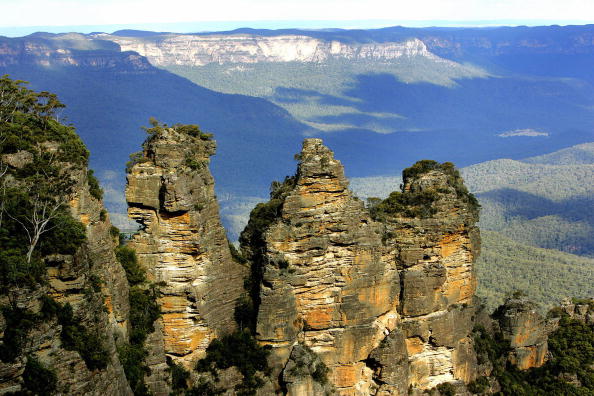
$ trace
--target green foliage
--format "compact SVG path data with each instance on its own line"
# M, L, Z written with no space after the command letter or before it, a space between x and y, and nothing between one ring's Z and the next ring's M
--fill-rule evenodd
M247 261L237 249L233 243L229 242L229 247L232 259L236 262L240 264L245 264L248 262Z
M94 171L90 168L87 172L87 180L89 187L89 191L90 193L95 199L100 200L103 198L103 191L101 188L97 179L94 175Z
M580 297L586 297L594 295L594 259L582 257L557 251L530 246L516 242L505 236L495 232L481 230L482 243L481 254L476 262L477 276L479 282L477 292L480 297L484 298L488 309L492 310L504 301L504 297L515 290L522 290L541 306L543 313L557 302L569 295Z
M6 363L13 362L22 352L23 346L26 341L29 330L35 326L39 318L31 312L25 309L20 308L16 306L4 306L0 308L6 324L2 341L4 342L0 346L0 360Z
M187 153L185 157L185 162L184 162L186 166L193 170L198 170L202 169L206 167L206 162L204 161L199 161L195 159L191 153Z
M53 94L46 92L37 93L28 89L25 82L2 76L0 80L0 152L4 154L15 154L16 161L11 166L3 164L0 197L0 278L3 291L14 284L32 286L43 281L45 270L42 257L51 254L73 254L85 240L85 230L83 225L71 217L66 204L77 182L73 176L86 167L88 160L88 152L72 127L60 124L57 120L57 112L64 107Z
M400 191L394 191L390 193L389 197L382 201L377 198L368 198L368 206L370 213L374 219L383 220L388 215L400 215L408 217L425 218L433 217L437 211L433 205L440 197L440 193L448 193L452 188L455 192L457 197L467 204L470 210L478 213L480 206L476 198L467 189L459 172L451 162L445 162L442 164L432 160L422 160L417 162L412 166L403 170L403 175L404 185L408 184L412 180L430 172L435 171L445 174L447 178L447 185L443 190L432 188L427 188L420 190L404 190L403 184Z
M134 344L124 344L117 347L118 356L124 370L126 377L135 396L148 396L151 394L148 388L144 382L144 376L149 374L149 368L144 364L144 360L148 354L143 345Z
M119 239L120 234L120 230L115 226L112 225L110 228L110 235L115 238L116 237L118 237Z
M93 290L93 291L97 293L101 291L101 285L103 282L101 278L97 275L95 274L91 274L88 279L89 279L89 283L90 283Z
M97 331L93 332L88 330L80 322L80 320L74 317L71 304L67 303L61 307L57 313L58 322L62 326L61 339L64 349L77 351L85 362L86 366L91 370L100 369L105 369L109 361L109 354L105 348L102 337Z
M237 302L234 312L234 316L235 322L239 325L240 329L254 329L256 325L257 310L254 305L252 297L251 299L247 294L243 294Z
M36 357L30 355L27 357L27 361L23 375L23 387L35 395L45 396L53 394L57 386L57 377L55 372L42 364Z
M160 309L157 303L157 291L155 287L147 289L143 289L137 286L130 288L129 300L130 302L130 322L131 326L130 343L142 345L149 333L154 332L154 321L158 319L160 315Z
M40 313L37 317L37 320L48 320L56 316L59 325L61 325L61 338L63 349L77 351L85 362L86 366L91 370L106 368L109 361L109 354L104 345L103 337L96 331L91 331L82 324L79 318L75 318L72 307L69 303L61 304L52 299L51 297L45 295L41 297L41 308Z
M60 254L66 254L71 255L75 254L77 250L86 240L86 232L85 227L80 221L76 220L69 214L64 211L51 220L48 227L50 229L44 236L39 245L39 252L41 255Z
M436 387L439 392L441 396L455 396L456 394L456 388L450 383L444 383L442 384L441 384Z
M313 380L319 383L320 384L325 385L328 381L327 374L328 376L329 370L328 368L323 362L319 361L312 375Z
M474 394L482 395L486 393L490 388L490 383L488 377L484 376L481 376L474 381L468 384L468 390Z
M11 285L30 286L32 287L39 283L43 282L46 269L42 261L35 257L28 263L25 253L22 248L10 248L0 249L0 290L6 292Z
M139 151L133 153L129 155L130 160L126 162L126 173L130 173L134 165L138 164L139 163L147 162L149 161L144 155L143 151Z
M146 285L146 277L144 269L138 263L135 251L124 245L120 245L116 250L116 257L125 269L128 282L130 286L129 295L130 312L129 316L131 329L129 337L129 344L125 344L118 347L118 355L126 376L135 396L146 396L150 395L149 389L144 382L144 376L150 372L144 361L148 353L144 344L149 334L154 331L154 323L160 315L160 308L157 302L157 288L153 285ZM112 234L120 234L116 227Z
M436 191L425 190L417 192L402 192L396 191L392 192L388 198L377 204L369 208L371 216L375 219L379 220L383 219L387 215L394 215L398 214L409 217L427 218L432 216L436 213L436 209L432 205L439 197Z
M173 390L172 394L174 395L181 394L181 391L188 388L188 381L190 378L190 372L180 365L176 364L168 355L166 358L167 365L169 366L169 370L171 374L171 385Z
M262 381L256 374L257 371L267 373L269 370L267 363L267 358L269 354L269 348L261 347L248 331L238 331L220 339L216 339L208 346L205 357L197 362L196 370L200 372L211 372L216 378L217 374L217 369L226 369L232 367L236 367L242 374L244 378L243 383L236 388L237 394L248 395L255 395L256 390L263 385Z
M72 127L63 125L56 121L58 111L65 107L58 99L56 95L46 92L34 92L26 87L27 82L20 80L13 80L6 75L0 77L0 136L4 137L0 143L0 152L7 153L14 153L22 150L31 152L39 155L45 150L41 144L48 142L58 143L58 150L54 158L60 162L66 162L83 167L87 165L89 153Z
M127 279L129 284L133 286L143 283L146 279L144 270L139 264L137 259L136 252L132 249L124 245L117 247L116 250L116 257L119 262L125 270ZM119 236L119 229L118 234Z

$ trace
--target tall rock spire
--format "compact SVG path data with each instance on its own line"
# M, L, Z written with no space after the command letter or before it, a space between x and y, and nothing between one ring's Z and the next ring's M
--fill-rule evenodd
M264 233L265 253L255 265L263 266L257 327L258 340L273 347L273 367L280 375L289 394L323 394L324 386L333 386L342 394L370 394L374 371L365 363L370 354L396 326L398 321L397 309L400 285L395 264L384 261L381 224L374 222L361 201L354 197L348 189L342 165L320 139L305 139L296 176L277 186L283 202L278 212L278 217ZM329 385L325 385L315 367L310 366L310 372L298 373L294 368L303 353L317 354L328 370Z
M218 204L215 197L213 179L208 168L209 158L215 151L215 143L193 126L156 126L145 143L143 152L137 159L129 171L126 192L129 216L141 224L141 229L129 244L137 252L139 263L146 269L151 280L159 285L159 303L162 315L146 343L150 349L148 361L152 373L148 383L155 394L167 394L165 355L187 368L204 355L207 347L213 339L232 332L236 327L233 317L236 303L243 290L244 268L232 259L225 233L220 221Z

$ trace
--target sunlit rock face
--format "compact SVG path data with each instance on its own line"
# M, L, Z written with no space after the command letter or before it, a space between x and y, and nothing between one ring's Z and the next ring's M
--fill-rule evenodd
M505 339L507 339L510 343L511 350L509 354L509 359L512 364L516 365L519 369L524 370L535 367L540 367L545 363L548 351L548 335L551 328L549 323L536 311L536 306L524 297L514 297L509 299L495 311L494 316Z
M306 139L298 157L300 162L296 175L286 180L273 198L282 200L275 219L262 235L264 253L257 257L254 264L262 267L256 334L261 343L272 346L273 378L285 378L277 387L295 395L316 394L313 390L322 385L311 372L302 372L299 378L287 369L296 365L293 361L296 348L309 348L328 368L328 382L332 391L340 395L405 395L409 389L425 390L445 382L467 383L476 377L476 360L470 335L473 325L473 302L476 280L472 264L479 250L479 236L476 228L477 214L457 193L445 172L434 170L405 180L404 194L426 189L437 192L431 216L419 218L392 213L374 221L365 205L348 190L343 167L319 139ZM244 246L244 251L253 251L254 247Z
M257 335L260 341L273 347L274 370L282 371L297 345L303 344L317 354L329 369L328 378L339 394L369 394L374 386L373 371L365 362L369 355L396 326L398 321L397 309L400 284L395 264L386 262L382 253L382 226L371 219L363 204L348 189L342 166L319 139L307 139L304 143L298 171L291 190L285 198L278 221L269 227L265 234L266 252L260 296L261 302L257 324ZM291 394L310 394L295 389L313 389L311 381L301 380L299 387L293 378ZM282 373L287 378L291 373Z
M190 135L175 128L166 128L146 141L142 156L129 172L126 193L130 216L141 224L142 228L129 245L136 250L140 264L147 269L150 279L159 285L160 295L158 300L162 314L156 325L156 332L150 335L146 343L150 350L150 355L147 360L151 369L151 376L147 382L156 394L167 394L165 354L187 368L191 368L194 362L204 356L206 348L213 339L233 331L236 326L233 318L236 302L243 290L244 268L232 260L226 236L220 221L218 204L215 197L213 179L208 168L209 158L215 151L215 142Z
M475 224L478 220L478 212L455 187L460 180L441 169L433 169L404 178L403 194L426 194L432 196L431 210L420 216L412 216L406 213L389 214L386 219L388 250L399 268L402 286L400 309L402 320L401 327L404 333L410 364L410 383L414 388L429 389L441 383L461 381L467 383L476 377L476 361L471 335L474 311L473 301L477 284L473 263L481 249L479 231Z
M207 36L172 34L153 40L145 38L123 37L103 34L100 38L110 40L120 45L122 51L133 51L147 57L154 66L201 66L212 63L298 62L323 62L333 59L364 60L389 60L419 56L442 62L450 62L431 53L420 39L412 39L401 42L373 43L345 43L337 41L327 41L305 36L291 35L268 37L240 34L236 35L211 35Z

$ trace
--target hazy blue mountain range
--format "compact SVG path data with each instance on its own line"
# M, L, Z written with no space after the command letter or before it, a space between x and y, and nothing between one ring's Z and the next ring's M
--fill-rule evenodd
M243 212L254 202L266 196L269 183L289 173L293 166L287 159L298 150L302 136L321 136L343 162L349 176L397 175L401 169L424 157L464 166L501 158L519 159L536 156L581 143L594 141L594 91L592 87L592 26L465 29L447 28L415 29L399 27L373 30L277 31L243 29L231 32L196 35L216 42L237 35L248 35L256 45L265 38L292 35L318 40L325 49L333 40L361 55L363 48L376 56L349 61L346 50L320 61L229 63L209 63L204 66L170 65L162 66L199 84L154 66L150 57L120 50L121 40L141 40L147 49L171 36L183 41L188 36L122 31L110 35L38 34L16 39L0 38L0 72L30 81L34 89L55 91L68 106L64 114L74 124L93 154L91 163L108 187L107 203L112 211L122 213L123 168L129 154L139 149L144 133L139 129L152 115L164 122L198 123L205 131L214 132L219 147L212 166L227 225L240 226ZM403 42L417 45L404 57L381 55L384 48L401 48Z

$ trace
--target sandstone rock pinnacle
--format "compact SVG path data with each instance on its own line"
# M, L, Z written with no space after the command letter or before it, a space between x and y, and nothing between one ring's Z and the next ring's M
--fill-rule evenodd
M166 368L165 355L187 368L204 355L207 347L213 339L232 332L236 327L233 316L236 303L243 290L244 267L232 260L225 232L220 222L213 180L208 168L209 158L215 151L215 144L209 136L190 126L159 127L153 128L153 135L148 138L143 151L129 171L126 195L129 206L129 215L143 226L129 245L136 250L140 264L145 267L151 280L161 286L159 303L162 313L154 332L147 341L152 353L147 360L152 372L149 385L156 394L168 394L164 379Z

